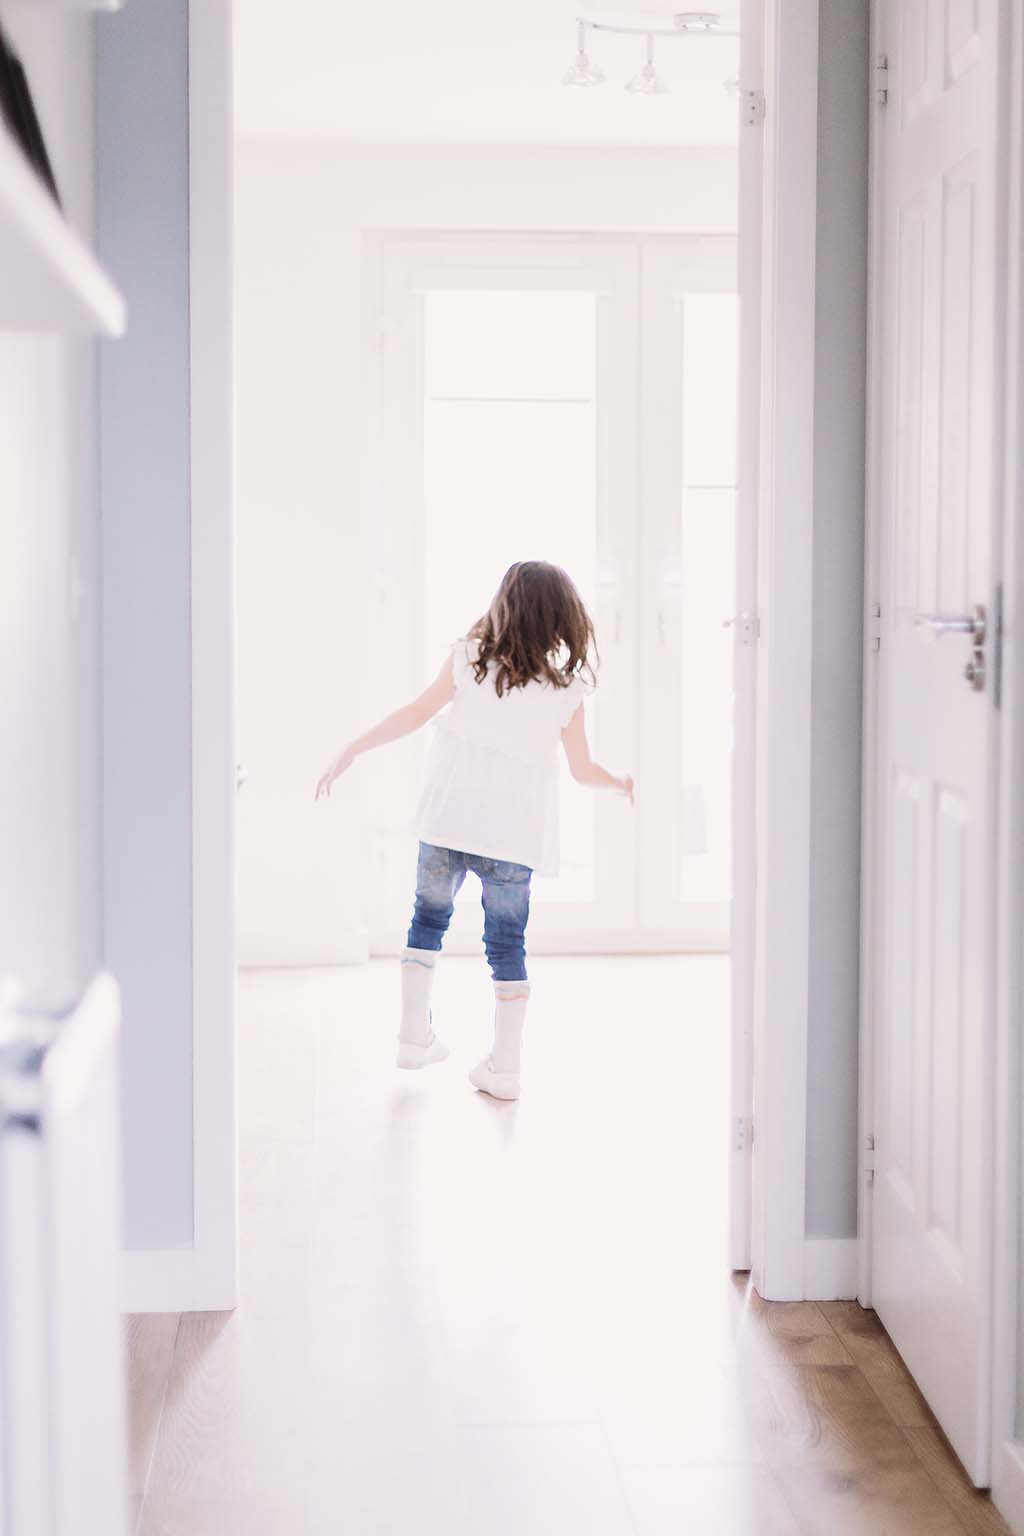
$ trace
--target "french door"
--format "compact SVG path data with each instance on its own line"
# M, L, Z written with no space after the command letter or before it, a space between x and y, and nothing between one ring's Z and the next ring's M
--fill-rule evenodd
M601 658L600 687L586 709L596 756L637 776L637 807L582 789L562 769L562 872L556 880L535 880L530 939L533 949L616 950L722 948L728 936L732 639L722 625L733 609L736 345L735 243L730 237L656 241L505 237L382 238L377 249L379 289L372 332L379 358L375 441L371 446L368 531L376 623L374 696L400 698L435 673L449 646L481 613L508 563L523 558L547 558L569 570L593 612ZM374 781L372 947L392 949L408 913L411 847L409 827L389 808L414 802L422 743L397 751ZM451 947L479 945L477 893L465 892L452 927Z
M875 1044L872 1293L874 1305L975 1483L988 1482L991 1300L994 810L998 669L998 602L995 566L998 340L994 298L998 260L994 187L998 161L999 7L995 0L943 5L888 0L879 15L889 74L880 153L881 457L881 636L877 789L881 844L878 927L880 992Z

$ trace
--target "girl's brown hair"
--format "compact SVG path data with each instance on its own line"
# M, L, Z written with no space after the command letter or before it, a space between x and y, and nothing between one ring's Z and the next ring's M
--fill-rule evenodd
M487 612L473 626L468 636L478 642L478 655L473 667L477 683L485 681L490 663L495 663L494 683L498 696L535 680L545 681L558 688L566 688L578 673L594 681L597 655L592 621L574 584L563 569L542 561L517 562L507 570Z

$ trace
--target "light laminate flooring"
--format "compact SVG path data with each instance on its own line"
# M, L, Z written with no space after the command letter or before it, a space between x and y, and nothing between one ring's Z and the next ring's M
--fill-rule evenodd
M139 1536L759 1536L1002 1536L1006 1529L987 1498L971 1489L875 1316L852 1303L767 1305L725 1265L729 968L721 957L534 959L523 1099L503 1105L472 1092L464 1076L488 1045L490 987L482 961L444 958L437 981L434 1024L453 1049L447 1064L413 1075L392 1067L398 966L246 974L240 979L241 1301L236 1313L138 1317L127 1320L133 1490Z

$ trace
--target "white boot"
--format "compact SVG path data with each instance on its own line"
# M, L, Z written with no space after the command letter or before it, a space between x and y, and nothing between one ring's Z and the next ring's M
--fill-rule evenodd
M520 1095L521 1051L523 1030L530 991L528 982L495 982L495 1036L491 1054L470 1072L469 1080L477 1088L499 1099L516 1100Z
M402 1007L397 1066L406 1069L416 1069L445 1060L449 1054L448 1049L432 1031L432 1017L429 1005L437 956L436 952L406 947L401 958L401 985Z

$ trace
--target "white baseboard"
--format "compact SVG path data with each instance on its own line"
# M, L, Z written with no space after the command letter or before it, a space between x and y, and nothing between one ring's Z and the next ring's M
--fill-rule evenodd
M194 1247L163 1250L126 1250L123 1255L122 1284L122 1311L129 1314L146 1313L233 1310L237 1304L237 1276L232 1266L224 1263L215 1266Z
M804 1242L804 1299L809 1300L848 1300L856 1298L858 1275L858 1243L856 1238L809 1238Z
M1015 1536L1024 1536L1024 1441L1006 1441L996 1447L994 1459L991 1495L993 1502Z

